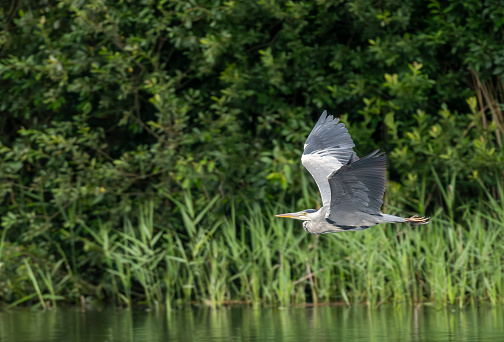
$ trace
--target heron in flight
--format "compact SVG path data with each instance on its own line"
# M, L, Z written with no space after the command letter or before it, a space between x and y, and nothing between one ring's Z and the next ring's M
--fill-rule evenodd
M415 216L405 218L382 213L380 209L386 185L386 158L384 153L380 153L376 150L360 159L353 150L354 143L345 125L331 115L327 117L327 111L324 111L308 137L305 144L301 162L314 178L321 194L323 206L319 210L307 209L299 212L280 214L275 216L302 220L304 229L311 234L317 234L364 230L378 224L385 223L400 223L407 222L413 225L422 225L428 223L429 218Z

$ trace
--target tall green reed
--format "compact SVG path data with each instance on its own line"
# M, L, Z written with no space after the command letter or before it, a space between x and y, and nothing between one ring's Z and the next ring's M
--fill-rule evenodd
M175 206L173 214L181 220L163 223L156 222L156 207L153 201L144 201L134 214L122 217L122 226L114 227L100 221L96 227L90 227L84 222L77 223L88 235L79 239L90 256L86 259L76 258L76 268L93 259L95 267L104 269L98 288L120 305L130 306L137 302L154 308L165 307L169 309L189 303L200 303L213 307L239 302L260 305L286 306L304 303L343 302L347 304L366 303L374 307L389 302L397 304L426 302L438 305L459 305L487 301L495 305L504 302L504 237L502 233L504 219L502 201L483 191L488 203L484 206L466 205L457 207L451 191L455 191L456 180L449 179L450 188L441 190L447 210L445 215L440 209L428 225L416 227L405 225L383 225L359 232L319 235L308 235L298 221L275 218L274 214L290 210L277 205L241 204L238 212L236 203L220 203L220 196L211 197L204 205L194 203L190 191L180 198L165 195ZM63 252L56 269L50 272L35 268L30 277L36 293L26 300L38 298L41 306L45 305L44 300L52 300L54 307L63 284L52 284L52 275L66 267L71 274L72 268ZM307 196L291 206L315 206Z

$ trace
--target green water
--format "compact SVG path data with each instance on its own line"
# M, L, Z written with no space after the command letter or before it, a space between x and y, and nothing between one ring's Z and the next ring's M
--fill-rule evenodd
M247 307L234 307L216 310L188 308L184 310L173 311L170 315L158 312L130 311L126 310L120 311L109 310L81 312L75 309L56 310L47 312L19 311L0 312L0 341L66 341L120 342L135 341L353 341L504 341L504 308L438 309L423 307L417 309L385 307L377 309L369 309L365 307L331 307L276 309L254 309Z

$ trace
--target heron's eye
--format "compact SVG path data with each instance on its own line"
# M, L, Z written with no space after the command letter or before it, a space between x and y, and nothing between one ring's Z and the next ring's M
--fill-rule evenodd
M305 212L303 212L302 215L307 215L307 213Z

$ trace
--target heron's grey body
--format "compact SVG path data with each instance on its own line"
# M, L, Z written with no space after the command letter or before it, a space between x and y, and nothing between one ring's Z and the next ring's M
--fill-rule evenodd
M415 217L407 218L384 214L380 210L385 189L386 179L386 160L385 155L377 150L364 157L359 159L353 150L354 144L348 131L343 123L339 123L339 119L328 116L325 110L306 140L301 161L306 168L314 178L321 194L323 206L318 210L309 209L300 212L276 215L280 217L288 217L303 220L303 226L308 233L317 234L362 230L381 223L392 223L409 222L413 224L426 224L428 219Z

